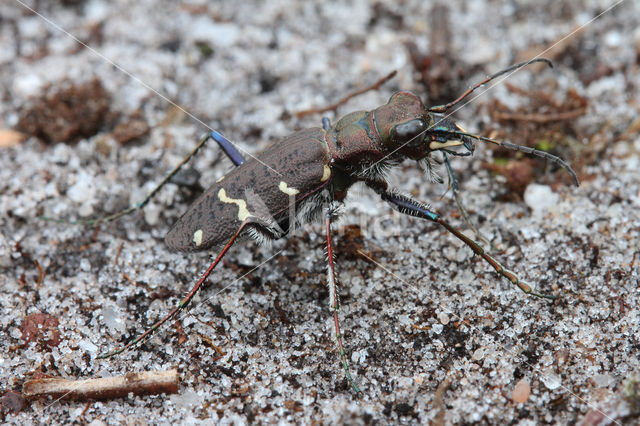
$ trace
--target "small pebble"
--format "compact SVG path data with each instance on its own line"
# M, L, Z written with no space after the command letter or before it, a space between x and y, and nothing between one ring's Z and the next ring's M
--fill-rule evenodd
M512 400L517 403L523 403L527 401L530 395L531 387L527 380L524 378L517 382L512 392L511 397Z
M559 197L557 194L553 193L550 187L546 185L541 185L532 183L527 186L524 193L524 202L535 212L540 212L548 209L558 203Z
M612 382L613 384L614 380L612 376L608 374L596 374L593 378L593 380L597 387L601 388L608 387Z
M81 174L77 182L69 188L67 192L67 196L73 201L79 203L87 201L91 199L95 196L94 192L95 192L94 188L91 182L91 178L85 174Z
M554 373L546 373L542 375L542 380L546 387L550 390L554 390L561 386L562 382L561 377L558 375Z
M484 356L484 352L483 348L479 348L474 352L472 356L472 360L477 361L481 360Z

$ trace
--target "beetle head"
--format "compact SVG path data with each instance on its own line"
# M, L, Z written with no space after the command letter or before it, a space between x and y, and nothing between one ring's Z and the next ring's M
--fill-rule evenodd
M471 138L463 134L464 130L452 120L429 112L418 96L410 92L398 92L392 96L387 104L379 108L375 112L376 127L386 147L390 152L399 154L404 157L419 160L429 156L433 151L440 151L455 155L472 155L474 148Z

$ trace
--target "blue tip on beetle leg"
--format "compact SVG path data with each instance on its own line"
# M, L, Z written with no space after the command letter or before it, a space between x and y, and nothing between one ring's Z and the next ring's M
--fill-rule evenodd
M220 147L227 156L234 164L236 166L238 166L245 162L244 158L234 145L220 133L214 130L210 132L210 136Z
M331 125L330 121L328 117L323 117L322 120L322 126L325 131L327 131L331 129Z

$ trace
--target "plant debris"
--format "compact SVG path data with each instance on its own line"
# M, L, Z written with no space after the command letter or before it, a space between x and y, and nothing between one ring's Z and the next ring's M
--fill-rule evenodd
M49 397L66 400L103 400L126 397L130 394L139 395L170 393L177 393L179 381L177 370L173 369L168 371L154 372L145 372L129 373L125 375L113 377L81 380L71 380L59 378L41 378L30 380L24 383L22 391L24 398L33 399Z
M65 82L58 86L49 85L44 89L41 97L32 100L31 104L21 112L17 128L21 132L37 137L47 143L75 143L81 139L93 136L107 123L110 111L110 97L100 80L95 78L83 84Z

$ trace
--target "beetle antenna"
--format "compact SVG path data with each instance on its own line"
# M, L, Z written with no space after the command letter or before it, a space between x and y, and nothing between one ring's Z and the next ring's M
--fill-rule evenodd
M432 107L427 110L430 112L443 113L463 100L479 87L500 76L519 69L531 64L539 62L547 63L552 69L553 65L552 62L545 58L534 58L534 59L516 64L502 70L487 77L466 91L459 97L453 101L446 104Z
M567 171L573 179L576 186L579 186L579 181L577 175L570 165L560 158L547 152L524 146L500 141L490 138L459 131L448 131L447 133L459 136L464 136L478 140L495 144L512 150L519 151L546 159L558 165Z

